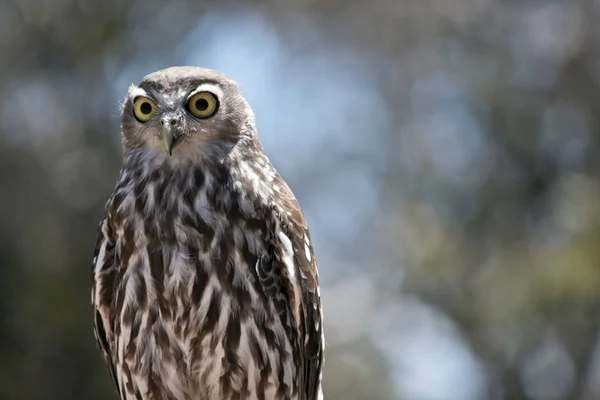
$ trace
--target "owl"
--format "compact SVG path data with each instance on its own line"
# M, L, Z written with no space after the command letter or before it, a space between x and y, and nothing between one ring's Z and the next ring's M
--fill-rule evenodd
M265 154L256 130L254 113L235 82L217 71L196 67L173 67L146 75L138 85L131 85L122 106L122 135L123 164L117 184L106 205L95 248L92 297L96 337L120 399L188 400L245 399L322 399L321 384L324 346L321 305L317 269L307 224L297 200Z

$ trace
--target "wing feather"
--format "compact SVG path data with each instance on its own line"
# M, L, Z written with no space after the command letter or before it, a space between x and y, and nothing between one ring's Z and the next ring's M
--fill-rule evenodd
M116 270L115 267L115 242L106 217L101 221L97 238L93 262L94 262L92 296L92 303L94 311L94 333L99 347L103 355L116 391L120 394L115 364L111 356L111 347L114 342L114 337L112 327L110 323L111 319L113 294Z
M308 228L304 216L296 199L287 185L281 179L277 207L279 211L279 226L283 234L290 240L293 251L293 261L295 269L295 276L300 296L298 307L299 311L299 320L295 320L295 325L299 332L299 345L301 350L303 365L303 388L302 399L315 400L322 398L321 380L324 357L324 346L321 305L318 274L316 262Z
M300 325L304 359L304 383L307 400L318 400L321 389L321 375L323 364L323 348L322 315L317 268L308 230L303 222L304 218L302 220L291 222L288 228L289 234L294 250L294 259L301 290L301 317Z

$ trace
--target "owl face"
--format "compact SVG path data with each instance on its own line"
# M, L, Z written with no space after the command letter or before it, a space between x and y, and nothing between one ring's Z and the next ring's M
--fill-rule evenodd
M132 85L124 102L122 116L122 131L125 149L145 149L151 151L160 151L172 157L181 157L186 154L207 151L212 147L234 143L243 133L248 123L254 123L253 113L234 81L219 72L198 67L173 67L147 75L138 85Z

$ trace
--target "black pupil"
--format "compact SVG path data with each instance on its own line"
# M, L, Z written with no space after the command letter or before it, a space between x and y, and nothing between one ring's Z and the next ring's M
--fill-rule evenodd
M152 108L151 104L147 102L143 102L140 106L140 110L143 114L147 115L151 113L152 112Z
M200 111L205 111L209 106L209 104L207 100L205 99L198 99L195 104L195 107Z

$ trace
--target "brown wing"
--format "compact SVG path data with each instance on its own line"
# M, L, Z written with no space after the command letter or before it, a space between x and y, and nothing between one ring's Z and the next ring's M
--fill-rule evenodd
M304 383L307 400L317 400L320 389L321 373L323 365L323 352L324 348L322 326L322 318L318 279L316 264L308 230L304 227L293 222L288 229L289 235L294 251L294 261L301 284L301 315L300 328L303 340L304 366Z
M101 221L97 238L93 262L94 266L93 274L92 303L94 311L94 333L98 344L101 350L103 355L116 391L120 393L119 389L115 365L111 357L111 344L115 342L112 327L110 323L112 310L114 284L116 272L115 263L115 241L110 230L107 219L106 218Z
M309 232L304 216L298 203L288 186L282 181L278 199L280 212L280 228L283 234L290 240L293 250L293 259L296 270L296 279L299 283L300 311L300 320L295 322L299 331L301 352L303 356L303 374L304 398L308 400L318 400L321 389L321 375L324 358L324 349L322 315L317 267Z

